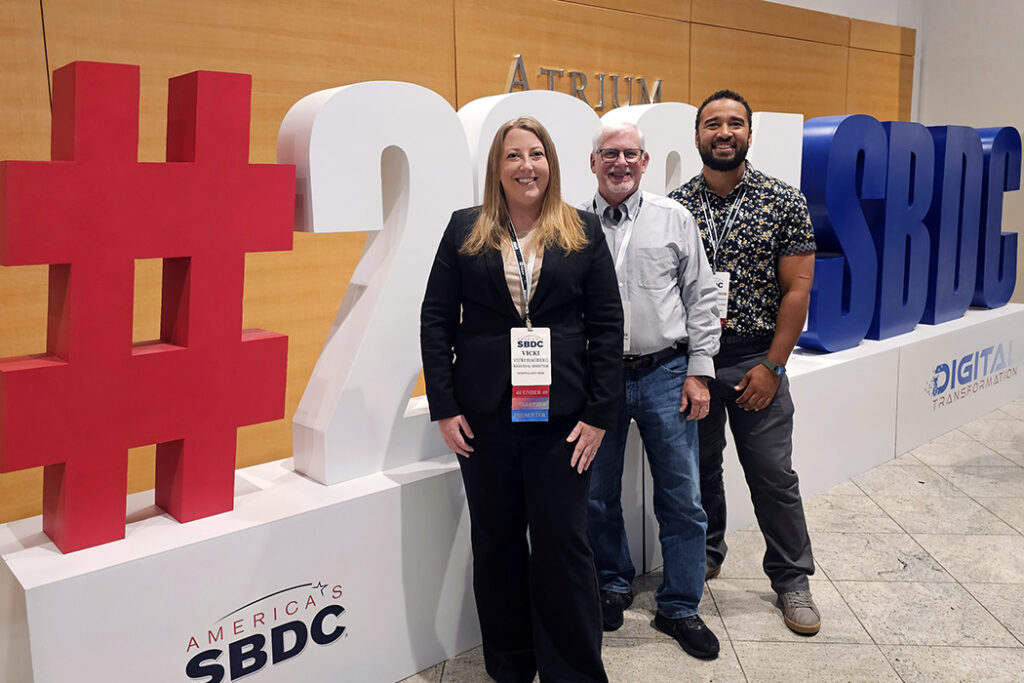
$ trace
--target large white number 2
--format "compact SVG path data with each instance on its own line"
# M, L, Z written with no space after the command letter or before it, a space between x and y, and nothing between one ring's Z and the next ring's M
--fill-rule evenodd
M278 162L297 165L296 229L315 232L372 231L293 421L295 470L327 485L443 454L447 450L425 414L405 419L406 406L421 366L418 349L419 308L433 256L452 210L473 204L473 185L468 145L456 113L442 97L420 86L394 82L369 82L316 92L297 102L282 121L278 142Z

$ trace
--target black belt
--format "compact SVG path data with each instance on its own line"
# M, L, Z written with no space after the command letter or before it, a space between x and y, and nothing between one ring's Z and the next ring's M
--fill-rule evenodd
M679 344L675 347L669 347L649 354L626 356L623 357L623 366L627 369L640 369L652 366L661 361L685 353L687 349L686 344Z
M763 336L753 337L747 337L738 335L734 333L723 332L720 339L720 348L736 346L757 347L763 346L766 348L771 344L773 337L771 334Z

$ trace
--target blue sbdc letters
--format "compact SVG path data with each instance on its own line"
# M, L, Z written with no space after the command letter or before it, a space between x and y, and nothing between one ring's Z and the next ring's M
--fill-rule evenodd
M961 317L970 304L994 308L1006 304L1015 289L1017 234L1001 232L1003 192L1020 189L1021 139L1015 128L973 129L956 125L927 128L914 122L880 122L864 114L810 119L805 125L801 186L808 201L818 245L807 330L800 339L800 345L831 352L854 346L863 338L884 339L913 330L918 322L936 324Z

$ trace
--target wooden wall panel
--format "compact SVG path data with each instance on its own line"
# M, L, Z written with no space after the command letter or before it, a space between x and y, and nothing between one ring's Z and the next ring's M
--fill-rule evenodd
M850 20L845 17L759 0L692 0L691 21L695 24L699 24L738 29L766 34L845 46L849 40Z
M315 0L275 3L228 0L209 2L205 0L110 0L101 4L88 0L44 0L49 61L52 69L78 59L133 63L142 65L141 159L155 161L164 159L167 78L198 69L251 73L254 77L251 158L254 163L275 161L277 130L287 110L300 98L317 90L366 80L389 79L412 82L428 87L454 103L453 1L422 3L411 0L381 0L371 3L349 0L326 3Z
M914 55L915 47L916 31L910 28L853 19L850 23L850 37L849 44L851 48L857 48L908 55Z
M43 28L38 0L3 0L0 4L0 105L2 112L0 119L0 159L15 159L36 160L49 158L49 130L50 124L46 58L43 46Z
M528 0L513 4L489 0L456 0L457 81L459 106L478 98L504 92L510 65L516 54L521 54L533 88L547 88L547 78L538 75L540 67L579 70L588 76L588 101L595 105L596 83L593 74L603 73L646 77L650 89L657 78L662 80L661 92L663 101L688 101L689 27L687 23L551 0ZM556 81L556 90L569 92L569 79L567 75ZM620 81L620 104L625 104L625 85ZM611 100L606 82L605 110L609 109ZM521 26L524 30L494 30L498 27ZM639 103L638 92L634 92L634 103Z
M908 56L914 56L916 53L916 29L905 27L901 27L900 48L899 50L900 54Z
M850 48L849 53L849 71L847 89L847 112L868 114L882 121L900 119L900 55L875 51Z
M723 28L693 24L691 38L691 75L690 88L694 102L698 103L709 94L721 88L731 88L743 94L754 110L804 113L806 118L846 113L847 47Z
M3 0L0 4L0 160L41 160L49 158L50 108L41 13L38 0ZM45 350L47 295L47 269L43 267L0 267L0 357L33 353ZM0 522L35 514L41 506L42 468L0 475Z
M637 14L643 14L652 16L686 21L690 20L691 6L691 0L676 0L668 2L664 0L559 0L571 3L616 10Z
M909 121L911 116L914 76L914 56L901 55L900 59L899 82L899 119Z

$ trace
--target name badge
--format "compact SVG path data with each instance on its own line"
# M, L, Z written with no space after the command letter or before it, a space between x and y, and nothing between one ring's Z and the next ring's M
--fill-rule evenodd
M726 271L720 271L713 274L714 280L718 291L717 304L721 320L723 324L727 318L728 299L730 283L730 273Z
M512 422L548 422L550 399L551 369L552 364L550 328L511 328L511 361L512 395L511 418Z
M623 298L622 303L624 322L623 328L624 330L623 349L624 353L630 351L630 327L631 323L630 306L630 302L624 299Z

